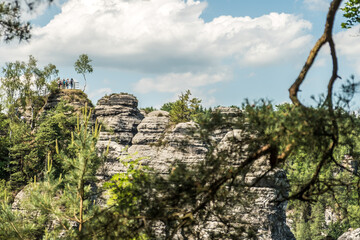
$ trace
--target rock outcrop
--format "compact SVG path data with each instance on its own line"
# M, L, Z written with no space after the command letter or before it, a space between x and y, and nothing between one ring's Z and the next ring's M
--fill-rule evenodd
M138 126L138 132L134 137L132 141L131 146L127 151L131 154L136 154L140 157L146 157L141 163L149 166L159 173L167 175L175 163L183 163L189 165L193 165L203 161L207 152L207 146L198 139L191 137L191 133L197 128L196 124L192 122L184 123L180 123L174 126L169 125L168 112L156 111L149 114L142 121ZM286 218L285 214L286 204L284 200L288 193L289 185L284 171L280 169L271 171L263 177L264 173L268 171L270 167L269 161L266 157L256 161L246 177L245 181L249 185L254 184L249 194L254 196L255 202L250 206L245 206L235 201L234 205L228 206L228 210L229 218L234 217L238 222L249 223L258 239L295 239L289 228L286 224ZM219 143L219 151L232 151L231 141L228 139L241 138L241 132L238 130L234 130L223 128L214 133L213 139ZM200 232L201 239L210 239L213 234L221 234L224 224L214 217L209 219L202 224L197 231ZM221 113L233 117L241 113L232 109L221 108ZM237 159L234 155L234 158L229 160L229 164L237 165L241 163L241 159ZM239 239L247 239L248 235L239 236ZM182 239L179 235L177 239ZM254 182L259 179L257 183Z
M110 96L106 96L100 99L95 107L94 116L103 127L98 141L97 148L104 153L109 146L109 150L107 160L100 174L105 178L106 178L120 171L123 167L119 162L118 158L122 153L124 148L131 145L132 140L137 131L137 127L144 117L137 108L138 100L133 95L127 94L111 94Z
M345 233L341 235L338 239L339 240L360 240L360 228L353 230L352 229Z
M93 107L92 103L91 102L83 91L74 89L60 89L58 92L52 93L48 96L47 102L44 107L43 109L45 112L55 107L59 102L63 101L74 108L75 111L79 111L87 104L88 107Z
M139 157L145 157L141 163L150 167L165 177L171 172L173 166L179 162L190 166L198 164L204 160L210 147L192 133L199 127L193 122L170 124L168 111L155 111L150 113L145 117L137 108L138 102L135 96L128 94L112 94L99 100L94 112L94 118L101 123L103 127L97 145L100 152L104 152L109 149L106 161L103 168L98 173L98 178L107 179L114 174L126 170L118 159L123 154L135 154ZM255 161L247 173L239 180L240 184L247 187L251 186L247 192L249 199L253 199L250 204L241 204L244 199L238 199L237 194L229 195L234 199L225 205L225 217L238 226L251 227L252 235L255 239L291 240L295 239L286 223L285 208L289 185L284 171L280 169L270 170L269 158L263 157ZM211 138L218 146L214 154L226 151L230 153L236 148L247 148L238 144L243 136L242 131L224 127L215 131ZM210 215L207 219L197 226L198 239L213 239L214 234L221 235L224 230L224 224L218 217ZM241 113L238 109L221 107L217 109L218 112L231 118L235 118ZM237 154L227 154L226 164L237 167L242 163L243 159ZM60 91L59 95L49 99L46 109L54 107L64 96L69 97L68 92ZM238 239L250 239L248 234L238 235ZM79 102L74 105L84 106L85 102ZM178 235L175 239L186 239ZM13 208L19 208L15 203ZM128 146L127 153L123 152Z
M168 111L155 111L150 113L144 118L137 108L137 101L134 96L123 94L115 94L100 99L95 109L95 117L105 126L105 130L101 132L98 146L100 150L105 150L109 145L109 156L102 176L110 176L115 173L125 171L124 166L116 159L123 154L124 147L129 145L128 154L137 154L136 157L144 157L140 164L149 166L157 172L165 176L169 174L173 166L177 163L182 163L188 165L194 165L204 160L209 147L191 134L198 127L194 122L180 123L176 125L170 124ZM240 221L251 225L255 235L259 239L295 239L287 225L285 213L286 203L284 199L287 195L289 186L284 171L278 169L272 171L255 184L250 193L254 196L255 202L250 206L245 206L235 201L234 205L228 207L229 216ZM209 239L215 233L220 235L224 225L214 217L203 223L197 230L200 234L202 239ZM228 138L241 137L241 132L227 128L222 128L214 132L213 140L226 149L231 150ZM269 169L268 159L262 158L257 161L245 181L250 185ZM235 117L242 113L238 109L221 107L217 111L229 117ZM239 164L240 159L230 159L231 164ZM247 239L247 234L242 237L238 239ZM179 235L177 239L182 239Z

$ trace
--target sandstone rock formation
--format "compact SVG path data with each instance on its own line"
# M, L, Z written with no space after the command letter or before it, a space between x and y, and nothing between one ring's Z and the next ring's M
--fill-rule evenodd
M124 166L119 162L118 157L124 154L123 149L128 147L127 152L131 154L137 153L137 157L145 157L141 163L149 166L162 175L166 177L176 163L182 163L191 166L203 161L208 150L208 146L202 141L191 134L198 127L194 122L180 123L176 125L170 124L168 112L156 111L147 114L146 118L137 108L138 102L134 95L124 94L113 94L99 99L93 115L103 126L97 146L100 151L104 152L109 146L109 154L103 168L98 173L98 177L106 179L112 175L125 170ZM285 172L280 169L269 170L269 160L265 157L255 161L248 174L244 175L244 180L241 184L251 186L250 190L245 193L255 201L247 205L235 199L236 195L231 195L235 200L225 206L226 218L239 222L234 222L238 227L240 223L246 226L251 226L255 239L291 240L295 239L286 223L285 209L287 204L284 200L288 193L289 185L287 181ZM218 144L217 152L232 151L234 147L238 147L235 141L240 141L243 136L241 131L224 127L215 131L212 137L214 142ZM198 239L212 239L213 234L222 234L224 226L217 216L210 216L207 220L198 225L196 230L199 234ZM242 113L237 109L221 107L217 109L220 113L234 118ZM228 155L233 157L226 159L226 164L231 164L236 167L242 160L238 155ZM49 106L45 109L53 108L57 98L48 102ZM238 239L249 239L248 235L238 236ZM178 235L176 239L185 239Z
M75 111L80 111L87 103L88 107L93 107L92 103L91 102L87 97L87 96L83 91L74 89L61 89L57 92L49 95L47 101L47 102L43 109L45 112L55 107L60 101L64 101L69 105L73 107Z
M103 152L109 147L109 153L103 169L100 174L101 175L106 178L122 170L122 166L118 159L125 147L131 145L132 140L137 131L137 127L143 118L143 116L137 108L138 102L135 96L128 94L111 94L110 96L106 96L100 99L95 107L94 116L103 126L98 142L97 146L100 151Z
M32 119L38 119L42 114L46 114L46 112L54 108L62 101L68 105L73 107L75 112L80 112L86 103L88 107L93 107L91 102L83 91L74 89L59 89L59 90L46 96L41 96L35 100L36 101L32 103L32 107L30 103L25 107L25 111L21 106L18 110L19 114L20 114L22 119L32 125Z
M197 127L194 122L180 123L174 126L169 125L168 113L161 111L156 111L149 114L138 126L138 132L134 137L128 152L131 154L137 153L139 157L148 157L141 163L149 166L161 174L169 174L172 166L177 162L183 163L189 165L194 165L204 160L207 150L207 146L199 140L188 135ZM267 158L262 158L255 162L250 172L245 181L249 184L254 184L249 194L253 195L255 200L251 206L244 206L235 201L234 205L229 205L227 211L229 218L233 218L240 222L247 223L251 223L252 229L255 229L255 234L258 239L295 239L289 228L286 224L286 218L285 213L286 203L284 200L288 193L289 185L287 181L285 172L279 169L269 172L265 177L261 177L269 168L270 165ZM233 130L224 128L216 131L213 139L219 143L219 148L224 148L218 151L232 151L232 147L229 141L230 138L241 138L241 132L237 130ZM221 232L224 227L222 223L214 217L203 223L196 230L200 232L201 239L210 239L212 234L216 233L221 235ZM228 108L221 108L221 113L233 117L241 113ZM238 239L247 239L247 234L242 237L240 235ZM237 164L232 158L229 163ZM179 235L177 239L182 239ZM238 163L242 160L237 159ZM259 179L257 183L254 182Z
M341 235L338 239L339 240L360 240L360 228L353 230L352 229L345 233Z

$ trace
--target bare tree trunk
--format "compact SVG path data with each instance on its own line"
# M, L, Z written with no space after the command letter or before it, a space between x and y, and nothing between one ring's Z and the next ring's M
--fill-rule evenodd
M84 73L83 75L85 83L84 85L83 92L85 92L86 86L86 78Z

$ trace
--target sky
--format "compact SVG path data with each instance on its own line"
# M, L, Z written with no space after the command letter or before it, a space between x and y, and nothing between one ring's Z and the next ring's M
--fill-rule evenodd
M24 10L23 19L32 23L32 39L28 42L20 42L14 41L9 44L0 43L0 65L17 60L27 61L29 55L33 55L42 67L51 62L59 68L59 78L73 78L83 84L82 76L76 73L73 66L80 54L86 54L92 59L93 73L87 75L87 86L85 91L94 104L105 94L125 92L135 95L139 101L139 107L151 107L160 108L164 103L176 100L179 95L189 89L194 97L200 98L205 107L240 105L247 99L254 101L264 98L270 100L275 104L289 102L288 89L299 73L313 45L322 34L326 15L330 0L143 0L56 0L55 4L38 6L34 12L29 13ZM339 75L338 86L353 74L357 81L360 74L360 32L359 25L349 30L341 30L342 13L338 12L335 23L334 36L339 62ZM301 88L300 99L307 104L312 104L311 95L317 96L325 91L331 72L331 60L327 45L319 54L314 65Z

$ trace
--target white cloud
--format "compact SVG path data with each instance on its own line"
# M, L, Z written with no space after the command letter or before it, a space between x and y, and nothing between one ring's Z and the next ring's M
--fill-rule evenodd
M191 92L191 98L197 98L201 100L201 105L205 107L211 107L215 105L217 101L217 99L212 95L218 90L214 89L207 90L201 89L192 89ZM174 93L173 96L169 99L168 99L164 102L173 102L177 100L178 100L180 95L186 92L187 89L182 89L184 90ZM160 108L161 108L162 105L161 105L157 107Z
M168 92L177 93L188 89L192 90L206 85L213 84L220 82L225 81L231 78L231 76L228 72L224 71L224 72L212 74L206 73L193 73L189 72L183 73L171 73L159 76L155 78L144 78L135 84L135 91L142 93L147 93L151 91L164 92Z
M344 56L354 67L357 72L357 74L360 74L360 58L359 60L360 52L360 46L359 42L360 38L360 26L357 26L345 31L340 32L335 35L334 39L338 53L339 56Z
M101 89L91 90L90 88L89 98L94 99L98 99L102 97L106 94L110 94L113 93L112 89L110 88L99 88Z
M330 0L304 0L304 3L308 9L316 11L320 10L321 11L327 11L330 5Z
M200 16L207 5L207 2L175 0L70 0L62 6L62 11L45 27L33 29L33 38L30 43L17 46L13 44L0 49L0 61L8 61L32 54L43 61L66 65L73 62L80 53L87 53L93 59L95 65L125 69L131 69L147 73L188 72L219 65L225 58L235 58L240 63L246 65L272 64L298 55L301 50L309 43L311 36L305 32L311 28L311 23L290 14L271 13L257 18L221 16L206 24Z
M36 1L19 1L21 12L21 18L23 21L27 21L35 19L40 16L52 5L56 5L57 7L61 7L61 5L60 0L55 0L50 4L48 0L38 0ZM29 3L32 3L32 9L29 8ZM14 1L6 0L5 1L12 2Z

